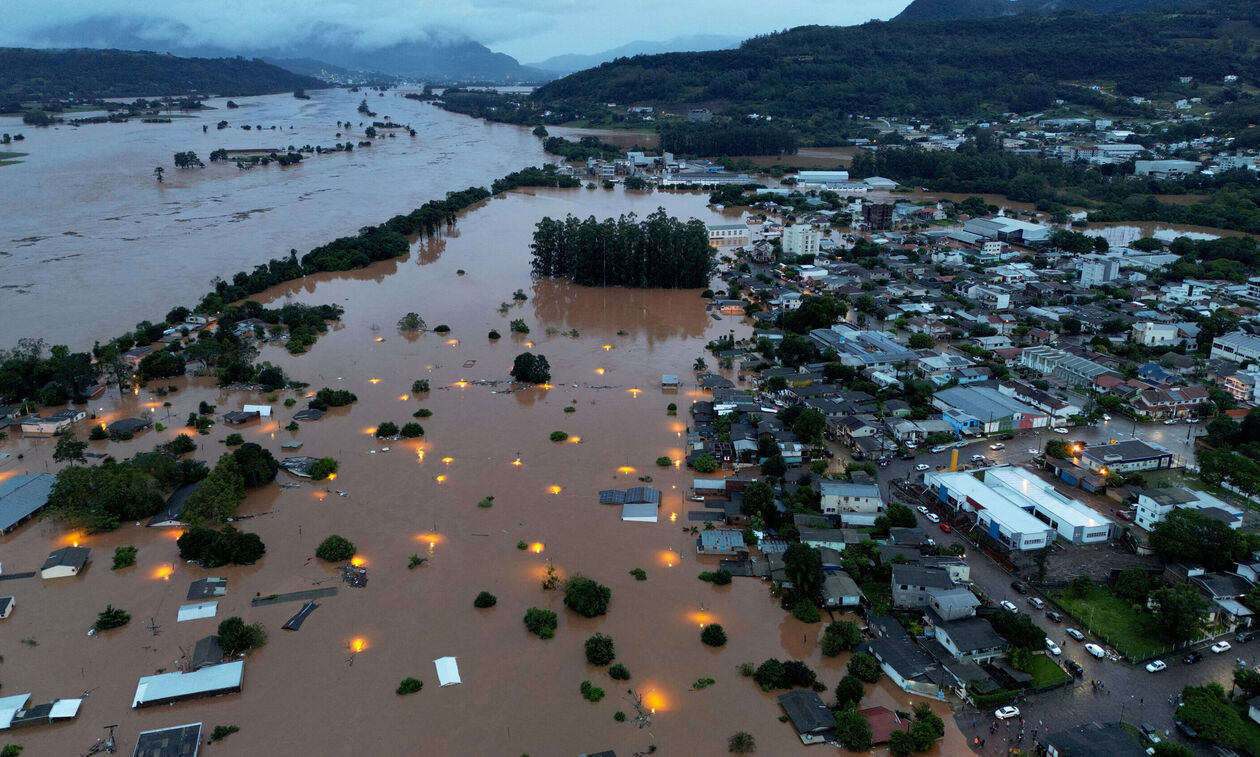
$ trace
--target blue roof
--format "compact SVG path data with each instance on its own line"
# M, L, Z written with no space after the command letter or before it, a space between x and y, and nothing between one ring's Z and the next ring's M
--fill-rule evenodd
M0 534L5 533L24 520L47 505L51 489L56 480L54 475L45 473L13 477L0 483Z

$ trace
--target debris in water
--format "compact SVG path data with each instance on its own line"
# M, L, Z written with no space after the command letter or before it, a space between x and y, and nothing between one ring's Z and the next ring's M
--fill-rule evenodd
M364 567L358 567L350 564L341 567L341 574L343 582L352 587L359 588L365 587L368 579L367 574L367 569Z

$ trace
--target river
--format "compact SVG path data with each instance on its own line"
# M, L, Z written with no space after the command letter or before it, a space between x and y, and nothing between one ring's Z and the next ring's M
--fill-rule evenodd
M296 391L263 396L219 389L209 379L179 378L173 394L108 395L93 404L99 422L146 413L171 427L124 442L92 442L92 452L125 457L172 438L203 399L222 412L262 400L277 408L274 420L214 428L194 455L212 463L233 431L282 455L281 442L302 441L301 455L334 456L342 463L336 482L285 489L274 483L248 493L239 527L260 534L269 551L258 565L204 570L179 561L172 534L127 523L115 533L85 536L41 520L0 538L5 573L36 569L50 549L74 541L93 548L93 561L80 577L47 582L23 578L2 583L20 607L3 624L5 694L31 691L34 703L91 692L76 722L15 733L31 754L74 754L90 748L104 723L117 723L124 754L140 731L192 722L238 725L228 750L248 754L572 754L602 750L722 755L733 731L750 731L764 754L805 752L773 698L735 671L740 663L798 657L818 671L828 700L848 657L822 658L817 646L822 627L792 620L755 578L716 588L695 578L717 560L695 556L695 536L685 532L689 471L655 464L657 457L682 458L689 403L701 397L689 368L711 338L751 334L743 320L710 318L698 292L583 288L529 277L529 233L541 216L647 214L660 205L679 217L722 218L704 206L706 193L656 194L584 189L514 191L469 209L443 237L415 242L410 255L347 273L317 275L260 293L260 302L341 303L346 315L304 356L269 345L261 354L301 380L355 392L360 400L292 433L282 429L305 402ZM401 136L375 153L316 157L284 174L275 166L214 178L212 170L175 172L162 188L135 167L133 191L151 197L178 190L240 209L263 200L258 181L287 200L257 218L210 217L172 253L181 268L203 271L171 284L169 268L127 258L125 279L114 265L84 267L112 282L107 305L70 294L49 311L57 322L105 336L200 292L211 275L235 270L275 251L245 243L253 236L303 236L278 245L305 247L348 230L305 209L307 201L354 216L351 227L419 204L442 188L486 181L452 155L430 173L417 164L395 175L409 150ZM243 693L136 711L128 707L138 676L174 670L183 653L230 614L265 624L270 642L247 657ZM613 590L608 616L582 619L539 585L550 563L562 575L587 574ZM659 523L622 523L617 507L597 504L597 491L647 482L664 492ZM371 577L365 589L337 584L334 568L311 559L316 543L334 531L354 541ZM515 145L518 153L483 158L487 173L505 173L535 144L527 131L460 119L468 134L453 144ZM216 619L174 623L189 581L211 574L230 580ZM55 469L51 440L13 439L1 443L0 477ZM252 597L339 585L297 633L279 630L300 603L251 607ZM549 358L554 385L510 392L505 381L514 355L529 349ZM620 683L584 661L582 641L596 631L611 635L632 679ZM419 406L432 410L421 440L380 442L369 434L381 421L407 422ZM531 605L554 610L561 618L554 640L528 634L520 618ZM179 240L177 219L204 213L181 205L171 216L144 215L145 235ZM107 602L132 612L130 625L89 638L84 632ZM398 182L383 189L375 171L348 172L345 193L327 165L370 158ZM909 710L911 698L884 683L869 687L866 702ZM393 324L408 310L451 332L401 335ZM463 684L439 689L433 659L457 656ZM957 755L964 745L945 704L935 704L948 729L936 753ZM126 543L140 547L136 567L109 571L111 550ZM731 641L718 650L699 642L700 627L722 623ZM634 695L652 715L647 728L613 719L618 710L635 719ZM424 680L423 692L402 698L393 692L405 675ZM585 679L606 690L605 700L591 705L578 692ZM227 242L223 257L207 256L200 233ZM325 234L278 220L294 208ZM482 589L498 595L495 608L475 610L471 600ZM308 173L330 188L302 202ZM123 212L116 199L105 199L119 210L70 209L89 218ZM661 389L662 373L683 375L680 391ZM457 118L432 109L432 118L455 133ZM509 335L509 319L527 322L529 335ZM432 391L412 397L412 381L428 378ZM413 553L429 560L414 570L406 566ZM553 430L565 430L571 441L549 442ZM699 678L715 678L713 687L691 690ZM123 256L141 248L121 243L113 252ZM628 575L636 566L648 572L644 583ZM405 175L433 190L403 186ZM51 248L51 237L21 250ZM32 333L50 333L23 315ZM245 202L227 187L258 195ZM342 103L352 115L357 95Z

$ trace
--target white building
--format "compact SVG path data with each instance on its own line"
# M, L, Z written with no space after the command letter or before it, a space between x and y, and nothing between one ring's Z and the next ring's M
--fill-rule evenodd
M749 233L746 224L717 224L708 226L709 244L716 247L741 246L749 244Z
M925 485L945 506L957 511L975 514L979 530L1011 550L1024 551L1044 549L1054 542L1056 531L1052 528L1002 495L995 492L980 480L965 472L928 472L924 478Z
M782 246L784 253L795 255L814 255L818 254L821 232L811 226L803 224L793 224L784 228L782 235Z
M993 310L1004 310L1010 307L1010 293L1001 287L983 284L975 284L968 288L967 297L981 303ZM989 244L1001 244L999 243L985 243Z
M822 513L830 515L845 513L880 513L884 511L884 503L880 495L880 489L877 485L856 484L827 480L823 480L820 485Z
M1182 175L1190 175L1198 172L1200 166L1196 161L1176 160L1135 160L1133 173L1137 176L1151 176L1157 178L1165 178Z
M1109 542L1113 534L1114 524L1084 503L1066 496L1051 485L1024 469L1008 466L1003 466L984 471L984 483L997 493L1005 496L1013 503L1055 528L1059 535L1072 543L1081 544Z
M85 547L69 546L58 549L51 553L41 568L41 579L52 579L76 576L81 572L87 562L90 550Z
M1136 505L1135 522L1139 526L1149 531L1175 509L1188 508L1197 510L1208 516L1226 523L1236 530L1242 525L1243 510L1204 492L1173 488L1146 490L1139 494Z
M1081 273L1081 284L1086 287L1099 286L1119 278L1120 266L1119 259L1111 257L1090 257L1082 260L1079 266Z
M798 171L797 175L798 188L826 188L831 185L849 181L849 173L845 171L829 171L810 170L806 171Z
M1174 345L1182 341L1179 335L1179 328L1174 324L1168 324L1149 322L1139 322L1132 325L1132 334L1135 341L1145 346L1159 346Z
M1240 331L1220 336L1213 340L1209 359L1222 359L1240 363L1242 362L1260 360L1260 338Z

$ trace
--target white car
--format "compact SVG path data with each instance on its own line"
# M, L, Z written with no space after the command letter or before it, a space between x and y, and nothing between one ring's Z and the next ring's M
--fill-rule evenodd
M1064 630L1068 636L1078 641L1083 641L1085 637L1083 633L1078 630L1074 628L1068 628Z
M1062 651L1060 647L1052 640L1047 637L1045 644L1047 649L1051 654L1056 656L1061 655Z
M908 449L917 449L917 444L913 442L908 441L903 444Z
M1164 421L1162 425L1175 425L1177 422L1177 420L1171 418Z
M1020 716L1020 712L1018 708L1014 706L1005 706L995 711L995 717L1000 720L1003 720Z
M916 508L919 512L925 515L929 513L928 509L925 505L921 505Z
M1156 673L1165 670L1168 666L1161 660L1154 660L1146 665L1145 668L1149 673Z
M1101 659L1105 658L1106 654L1105 650L1100 646L1091 642L1084 645L1085 650L1094 657Z
M989 445L990 449L994 451L999 451L1005 449L1005 444L1000 442Z
M929 512L925 514L926 519L935 524L940 522L940 517L934 513Z
M1007 600L1003 600L998 603L1002 608L1012 612L1017 612L1017 608L1014 604Z
M1051 429L1055 433L1067 435L1070 431L1065 427L1055 427Z
M1110 415L1105 413L1101 416L1104 422L1108 422L1112 419Z
M938 445L931 448L931 453L939 453L944 451L948 449L948 445Z
M924 463L920 463L915 465L915 471L920 471L918 472L926 471L930 469L929 465Z
M1031 455L1038 455L1042 452L1036 448L1028 448L1027 453Z
M1228 641L1221 641L1211 646L1211 652L1219 654L1228 651L1232 648Z
M1201 419L1196 417L1197 418L1191 418L1187 420L1187 423L1192 424L1199 424Z
M1045 605L1043 600L1039 598L1034 596L1035 597L1029 597L1027 600L1030 605L1037 609L1043 609Z

